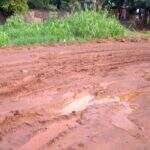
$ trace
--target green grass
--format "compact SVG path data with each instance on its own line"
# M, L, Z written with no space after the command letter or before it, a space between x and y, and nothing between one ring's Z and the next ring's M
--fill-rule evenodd
M124 36L126 31L124 27L120 25L120 24L114 17L110 17L106 12L80 11L82 12L77 12L71 16L63 18L64 19L53 18L55 19L50 19L42 23L27 23L23 21L24 20L17 16L14 16L7 20L7 21L4 25L0 25L0 46L10 45L23 44L41 43L60 42L66 42L78 40L86 40L96 38L104 38L113 37Z

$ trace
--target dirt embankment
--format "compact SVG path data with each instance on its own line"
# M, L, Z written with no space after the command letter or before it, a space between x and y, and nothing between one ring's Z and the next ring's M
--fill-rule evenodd
M117 41L106 41L102 42L91 42L79 44L67 45L58 45L50 46L46 45L38 46L28 46L0 49L0 140L0 149L4 150L11 149L33 150L42 149L50 149L55 150L65 149L72 150L85 149L106 150L128 149L133 150L148 150L150 146L150 121L149 117L150 113L149 109L150 105L149 97L150 91L150 41L144 41L133 42L125 41L121 42Z

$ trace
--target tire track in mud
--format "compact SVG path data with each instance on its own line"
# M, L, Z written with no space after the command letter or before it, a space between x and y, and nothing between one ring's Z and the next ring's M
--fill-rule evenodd
M100 72L103 71L103 72L119 68L130 64L143 62L148 61L150 60L150 55L149 53L145 54L141 54L135 55L130 54L130 57L126 57L128 56L125 52L125 55L119 56L112 56L109 58L109 55L100 56L100 58L97 58L97 55L95 55L89 58L88 59L89 56L90 55L85 52L87 54L86 58L85 55L83 58L78 56L75 57L77 58L73 58L73 56L68 57L70 56L64 57L66 56L60 56L63 58L59 58L59 57L53 61L48 59L44 59L45 62L43 62L44 66L43 67L42 62L40 66L38 65L40 64L36 63L31 65L32 68L30 68L28 69L33 71L33 67L34 68L32 65L40 67L41 68L37 70L35 67L36 71L35 70L34 75L27 76L23 79L19 81L18 80L16 84L11 83L10 86L8 86L0 88L0 95L11 94L23 90L25 89L21 87L24 87L26 85L32 85L36 82L41 81L40 76L41 74L43 78L49 78L49 76L52 77L57 75L60 76L64 74L64 75L68 73L68 70L74 72L87 72L87 73L91 72L91 71L96 73L96 70L94 70L94 68L97 69L98 68ZM106 63L105 65L105 61L109 61L107 59L111 59L111 63ZM125 61L123 57L127 58L125 59ZM16 65L12 66L15 67L16 67ZM134 52L133 50L132 54ZM77 55L79 55L78 52ZM22 66L22 65L23 64L19 65ZM2 85L4 84L2 83L1 83ZM92 66L91 64L92 62ZM53 67L52 65L53 63Z
M46 131L42 131L42 132L36 135L30 140L25 144L18 149L20 150L25 150L30 149L35 150L39 149L44 145L51 142L53 143L57 138L63 136L63 134L67 132L69 130L67 129L75 128L73 127L77 126L77 122L78 118L73 118L65 121L63 120L62 122L60 121L56 123L54 123L48 127L47 126Z

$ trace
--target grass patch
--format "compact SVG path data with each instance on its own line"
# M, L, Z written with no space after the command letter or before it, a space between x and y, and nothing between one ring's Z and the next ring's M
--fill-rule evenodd
M95 38L104 38L113 37L124 36L126 31L124 27L120 25L120 24L114 17L110 17L107 12L82 11L81 11L69 16L62 19L54 18L55 19L50 19L42 23L30 23L24 22L22 18L17 16L14 16L8 19L6 23L4 25L0 25L0 46L10 45L23 44L41 43L56 42L66 42L83 39L84 40Z

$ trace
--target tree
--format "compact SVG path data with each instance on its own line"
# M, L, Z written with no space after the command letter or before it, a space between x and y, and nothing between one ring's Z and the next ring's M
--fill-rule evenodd
M135 5L144 5L145 7L149 7L150 9L150 0L135 0L134 3L135 1Z
M150 0L102 0L103 6L106 6L104 7L108 6L112 7L113 6L119 7L123 5L123 3L125 3L126 2L128 6L133 7L134 6L141 5L145 5L145 7L150 7Z
M0 4L0 8L4 11L8 13L15 14L25 13L27 10L28 9L27 0L1 0Z
M42 9L49 9L50 4L55 4L55 1L53 0L28 0L28 3L31 8Z

